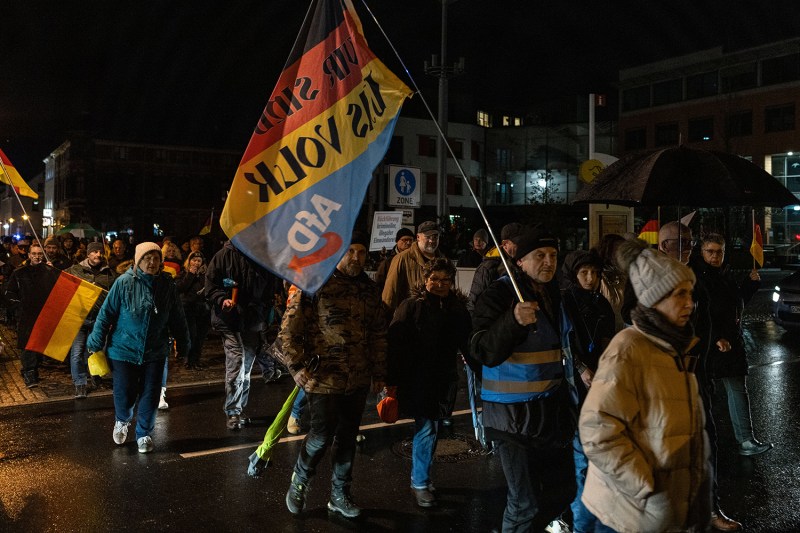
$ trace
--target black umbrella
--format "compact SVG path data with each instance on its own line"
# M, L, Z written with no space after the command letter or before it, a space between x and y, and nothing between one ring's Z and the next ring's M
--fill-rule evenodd
M631 153L612 164L599 173L593 182L578 192L573 203L602 203L633 206L664 206L671 205L705 207L742 206L766 206L779 207L800 204L800 200L771 175L756 165L738 156L718 151L696 149L681 146L659 150Z

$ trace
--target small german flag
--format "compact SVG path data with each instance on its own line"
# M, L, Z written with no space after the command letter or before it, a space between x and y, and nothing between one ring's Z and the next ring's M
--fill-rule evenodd
M641 239L652 245L658 245L658 238L659 224L657 220L649 220L643 227L639 235L639 239Z
M758 263L759 267L763 267L764 261L763 239L761 229L759 223L754 225L753 233L752 244L751 242L750 252L756 262Z

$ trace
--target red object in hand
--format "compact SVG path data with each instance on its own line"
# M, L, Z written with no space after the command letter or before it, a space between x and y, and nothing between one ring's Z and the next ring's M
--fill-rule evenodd
M231 296L231 300L233 304L233 306L237 306L238 292L238 287L233 287L232 290Z

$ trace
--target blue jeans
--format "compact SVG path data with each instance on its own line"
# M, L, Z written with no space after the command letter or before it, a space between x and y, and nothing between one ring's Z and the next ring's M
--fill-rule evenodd
M507 504L504 512L502 529L503 533L526 533L532 531L542 531L552 521L559 517L574 499L576 489L574 460L571 447L557 448L543 448L524 445L516 441L502 440L496 442L496 452L501 461L508 488L507 497Z
M72 379L75 386L85 386L88 381L88 352L86 349L86 342L89 331L91 331L94 322L92 321L88 326L85 322L80 328L70 348L70 367Z
M260 343L260 337L258 332L233 332L224 330L220 332L223 338L223 348L226 356L225 369L225 388L226 396L224 406L224 411L228 416L241 414L248 401L250 386L250 377L252 369Z
M438 433L439 423L438 421L416 416L415 421L415 434L413 438L411 479L411 488L418 489L426 488L430 482L430 472L436 447L438 440Z
M573 441L573 453L575 465L575 473L577 488L575 500L570 505L573 515L573 533L591 533L595 531L595 527L598 522L597 518L586 508L581 499L586 479L588 467L588 460L584 451L577 431Z
M294 472L300 482L306 485L316 472L316 468L328 448L332 445L332 477L331 484L333 492L340 492L348 488L352 480L352 471L356 448L356 438L366 402L367 388L348 394L327 394L307 393L306 398L311 420L311 428L302 443L301 450L294 468Z
M167 357L164 362L163 375L161 385L162 388L166 388L167 384L168 369L169 357Z
M300 388L292 407L291 413L291 417L299 420L301 417L306 405L306 394L304 389Z
M154 429L161 388L161 383L164 366L163 360L159 360L150 362L146 362L141 365L120 361L114 361L114 378L113 395L116 421L130 422L134 415L134 407L138 399L138 407L136 427L136 439L149 435Z
M729 411L736 440L740 444L753 438L753 430L751 417L749 397L746 384L746 376L736 376L719 379L725 387Z

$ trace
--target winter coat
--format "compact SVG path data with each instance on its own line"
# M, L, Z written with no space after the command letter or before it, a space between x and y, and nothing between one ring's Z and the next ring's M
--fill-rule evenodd
M99 268L94 269L90 266L88 258L77 264L73 265L66 270L66 272L100 287L106 290L99 296L86 320L88 322L93 322L107 295L117 276L116 274L104 261Z
M557 333L551 336L559 340L562 329L561 319L562 315L559 291L556 282L535 286L532 280L522 272L517 272L517 282L524 301L539 301L540 309L537 313L538 328L519 325L514 317L514 308L518 300L510 282L503 277L490 285L478 300L473 316L473 330L471 335L470 356L484 366L493 367L504 364L515 351L517 346L527 342L535 348L529 351L561 350L563 344L558 340L547 345L541 345L541 337L534 332L541 326ZM568 445L574 435L577 415L575 405L570 395L570 385L562 378L560 385L545 398L513 403L483 402L483 421L487 431L487 437L505 440L509 439L551 447Z
M205 278L204 294L212 308L211 326L216 330L237 332L246 331L264 331L276 289L276 277L246 257L233 246L228 240L221 250L216 253L209 263ZM224 287L223 280L227 278L232 280L238 284L238 291L237 303L234 309L227 311L222 310L223 301L232 297L232 289Z
M398 386L398 399L400 412L412 417L422 417L434 420L450 416L457 393L459 350L466 354L470 330L470 318L466 306L466 296L459 292L452 291L444 298L429 293L422 285L414 289L411 297L400 303L389 328L388 374L387 383Z
M132 267L114 282L101 308L87 342L88 352L95 352L105 348L107 356L111 359L140 365L146 363L165 359L170 353L170 336L176 340L178 353L187 353L190 343L189 334L182 306L178 297L174 281L169 274L161 272L154 276L144 273L137 267Z
M12 272L5 286L5 294L8 304L14 308L18 308L17 345L19 349L24 349L40 312L48 298L51 290L60 275L60 271L44 263L36 265L25 264Z
M386 381L386 322L376 284L364 273L354 277L346 275L337 269L325 284L312 297L299 289L291 293L277 341L282 348L280 358L293 375L304 367L311 372L313 380L305 389L308 393L336 394L348 394L370 386L372 381Z
M423 268L430 260L425 257L419 249L417 242L414 242L410 248L400 253L392 260L387 273L386 281L382 294L382 301L392 314L402 300L410 297L412 288L424 283ZM445 256L437 249L435 257L438 258Z
M697 278L695 294L698 300L698 306L708 310L708 323L702 322L696 333L701 337L701 345L709 347L704 362L704 373L712 378L744 376L748 374L748 364L741 325L741 318L744 307L758 290L761 282L748 279L738 284L729 267L716 268L701 260L692 265ZM730 351L724 353L719 351L715 343L721 339L727 339L731 345Z
M500 252L497 247L492 247L484 256L482 261L477 267L474 273L472 282L469 293L469 297L467 307L470 312L474 311L475 305L481 293L493 282L506 274L506 269L500 257ZM513 270L515 262L503 251L506 256L507 261Z
M709 449L704 430L705 417L694 373L679 370L674 349L663 340L644 333L634 326L618 333L601 357L599 367L580 413L579 432L585 453L590 462L582 499L587 508L605 524L622 533L658 532L684 530L696 525L702 532L710 517Z

